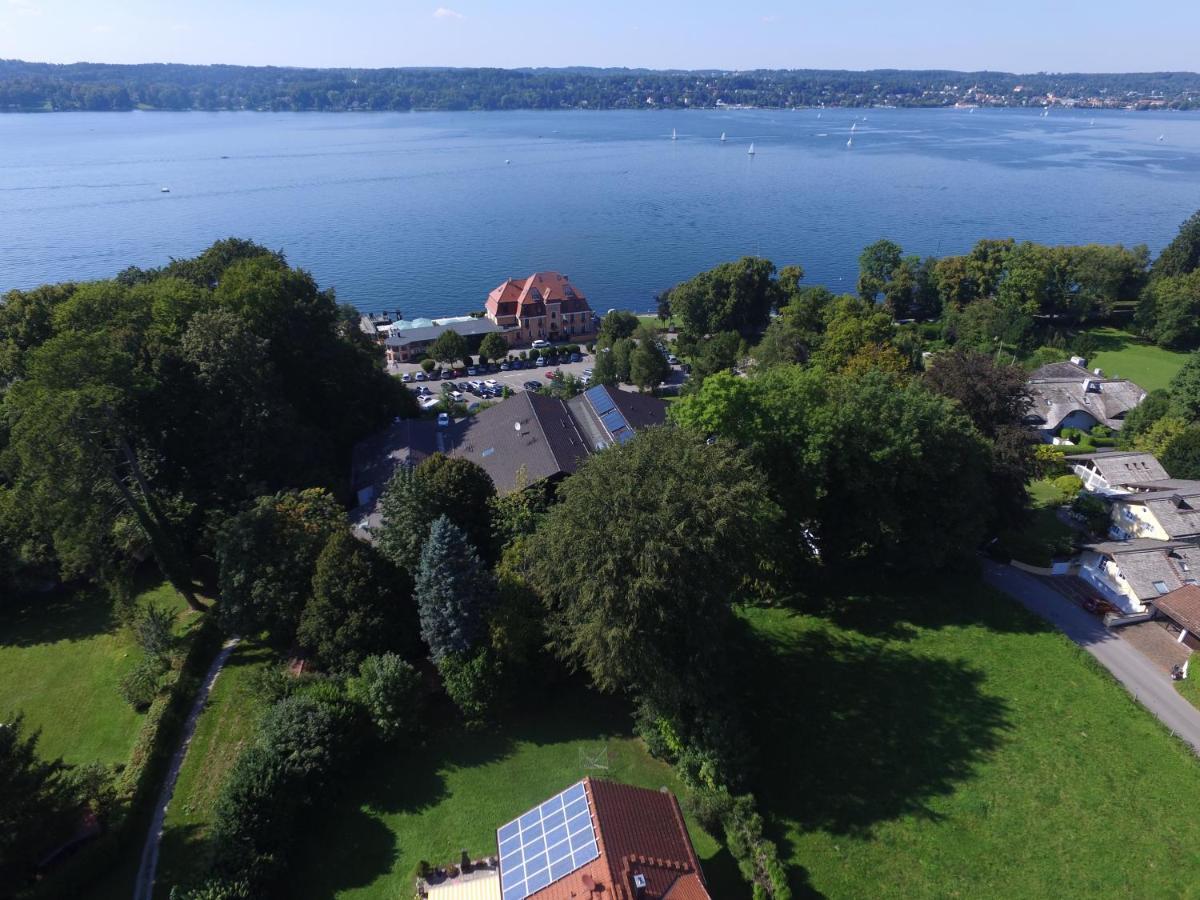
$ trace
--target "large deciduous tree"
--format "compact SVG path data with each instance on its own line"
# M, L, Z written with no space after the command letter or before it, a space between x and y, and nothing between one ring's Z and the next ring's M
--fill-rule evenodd
M722 443L709 445L702 436L680 429L658 428L643 430L632 442L593 456L560 489L561 502L550 511L528 546L528 577L548 608L546 626L553 650L570 667L583 669L602 691L635 691L673 709L699 701L722 666L726 633L731 624L731 604L746 579L754 576L777 510L769 498L761 474L745 455Z
M669 297L670 311L680 323L681 333L692 338L723 331L736 331L744 337L756 335L766 327L770 313L785 300L785 291L775 276L775 265L768 260L755 257L744 257L736 262L724 263L672 288Z

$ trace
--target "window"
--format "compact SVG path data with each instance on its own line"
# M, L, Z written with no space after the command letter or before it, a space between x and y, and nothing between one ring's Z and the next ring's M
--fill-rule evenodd
M1166 583L1162 581L1156 581L1152 583L1154 587L1159 594L1164 594L1168 593L1168 589Z
M1122 508L1122 516L1128 521L1134 521L1135 517L1132 511L1127 505Z

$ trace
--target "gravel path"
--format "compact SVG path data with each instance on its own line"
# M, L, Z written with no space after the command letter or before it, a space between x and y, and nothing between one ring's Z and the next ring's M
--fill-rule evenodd
M154 814L143 849L132 900L152 900L154 890L158 858L165 818L182 764L194 733L198 719L205 706L212 688L222 668L240 639L235 637L227 641L212 662L187 718L180 744L173 756L157 802Z

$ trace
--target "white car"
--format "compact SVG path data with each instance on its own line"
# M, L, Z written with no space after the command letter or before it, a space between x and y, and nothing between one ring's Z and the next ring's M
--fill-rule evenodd
M426 396L420 398L419 402L422 410L427 411L434 408L441 402L440 398L432 396Z
M450 424L450 418L448 413L444 412L439 412L437 419L437 426L440 428L447 428Z
M550 342L542 339L532 341L531 348L538 350L547 349L551 347Z
M495 379L488 379L483 382L486 387L490 389L496 389L500 387L499 382Z

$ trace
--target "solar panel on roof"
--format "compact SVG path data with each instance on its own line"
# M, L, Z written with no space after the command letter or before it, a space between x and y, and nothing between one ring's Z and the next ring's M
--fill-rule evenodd
M601 415L601 419L606 428L611 434L615 434L619 429L628 427L626 421L619 410L613 409Z
M500 858L501 891L504 900L522 900L597 858L599 854L589 801L581 781L499 828L497 834Z
M615 408L615 405L605 386L599 385L585 391L585 395L597 415L601 416Z
M632 430L626 427L619 430L613 433L614 438L621 444L625 444L633 438L635 434Z

